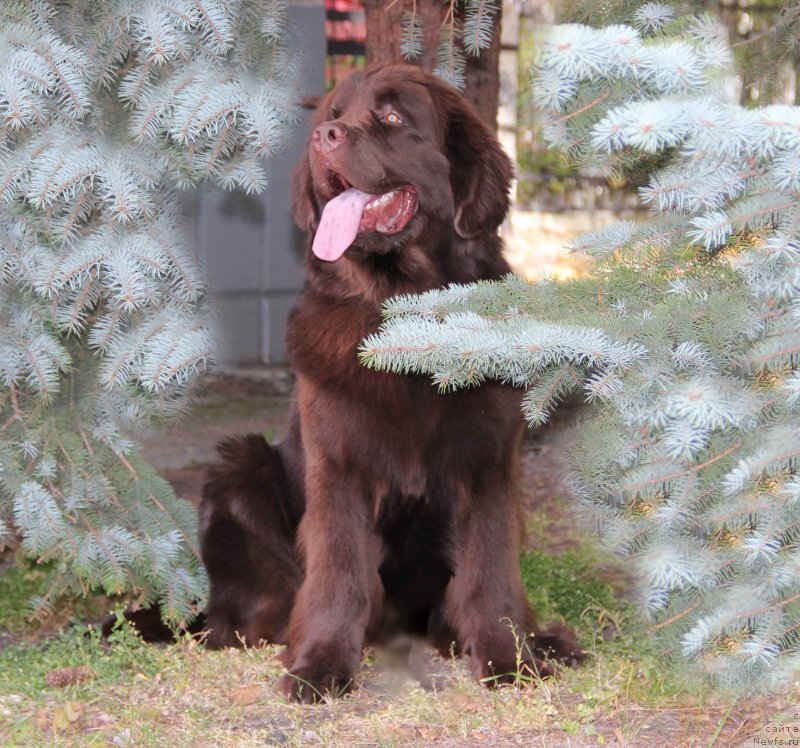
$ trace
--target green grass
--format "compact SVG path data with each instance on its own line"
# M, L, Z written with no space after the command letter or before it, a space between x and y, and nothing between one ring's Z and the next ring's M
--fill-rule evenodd
M34 633L43 629L43 624L31 617L32 609L31 600L48 588L48 581L53 570L53 564L38 564L18 553L10 566L0 572L0 632L5 631L14 634ZM110 606L108 598L98 594L90 594L83 598L65 601L56 605L51 615L44 623L44 631L59 627L71 619L81 619L96 620L102 617Z
M30 627L26 619L26 614L29 600L40 591L48 572L46 568L35 566L22 558L18 553L16 559L10 567L0 574L0 628L12 631L23 630Z
M620 693L596 685L605 682L605 676L598 678L599 673L616 672L620 685L624 684L626 698L633 698L642 705L656 704L662 699L673 699L686 690L688 684L681 673L666 669L644 624L634 613L631 605L622 592L608 581L608 569L613 568L614 562L599 551L591 538L584 538L582 544L559 555L548 551L530 550L521 555L520 562L523 581L530 601L541 623L563 621L575 628L588 657L584 667L570 674L570 690L582 694L582 704L570 718L580 723L595 715L595 710L607 703L609 697L618 698Z
M559 557L547 552L533 550L523 553L520 558L522 578L532 605L542 619L561 618L573 626L580 626L589 610L623 611L627 606L616 596L611 585L602 578L597 566L593 565L588 556L579 550L569 550Z
M283 396L248 396L244 397L231 397L216 399L210 398L199 403L192 409L190 419L197 421L219 422L257 413L266 418L274 418L285 419L286 415L288 398Z
M148 677L152 676L168 663L171 655L167 649L147 645L127 626L113 634L109 643L101 641L99 630L96 626L73 623L60 631L34 644L23 642L10 645L0 652L0 693L20 694L33 697L49 687L45 675L55 670L65 668L88 668L92 673L93 686L106 684L138 674ZM71 687L80 690L85 686L77 685Z
M445 745L531 746L676 745L707 745L720 726L719 746L742 719L736 708L728 715L729 703L682 691L681 682L664 676L640 624L630 615L629 606L608 581L592 544L578 545L562 554L530 550L522 556L523 579L543 621L562 618L577 628L589 656L583 666L531 688L487 690L471 680L462 661L436 661L441 684L434 692L424 691L411 680L383 671L380 656L368 656L356 677L361 686L350 697L316 707L289 704L274 690L280 670L277 647L209 652L189 639L169 647L146 646L127 625L115 634L112 644L101 641L97 628L73 621L59 632L46 635L24 618L25 600L36 591L42 570L20 561L0 576L0 626L18 641L0 650L0 745L26 748L107 745L247 748L266 745L347 747L380 746L394 747ZM85 681L59 688L48 683L47 674L63 668L81 668L90 675ZM787 704L800 694L786 694Z

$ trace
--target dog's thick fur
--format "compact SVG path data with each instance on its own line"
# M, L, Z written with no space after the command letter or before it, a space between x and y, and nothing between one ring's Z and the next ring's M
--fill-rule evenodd
M274 448L255 435L222 444L220 462L211 468L202 506L202 552L212 582L208 613L211 645L226 646L263 641L287 643L285 693L303 701L350 688L366 640L380 640L398 633L426 636L445 652L451 647L468 656L476 678L501 678L519 669L513 630L538 634L522 657L543 674L553 671L543 660L546 649L567 660L581 654L567 630L538 631L521 583L519 563L521 520L517 494L519 441L521 437L520 392L498 383L442 396L427 378L374 372L358 364L357 350L362 340L379 327L381 303L394 294L418 293L451 283L500 278L509 271L497 231L507 212L512 167L493 135L463 98L440 80L413 67L391 66L349 76L319 105L310 146L293 174L293 206L297 224L315 234L325 203L349 185L376 195L410 185L418 202L415 216L397 233L363 230L340 259L329 263L307 254L307 281L289 319L287 341L297 384L288 435Z

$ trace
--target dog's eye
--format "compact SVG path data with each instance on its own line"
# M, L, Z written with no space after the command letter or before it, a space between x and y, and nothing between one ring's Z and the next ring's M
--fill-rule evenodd
M334 106L331 108L330 115L330 119L334 120L339 118L341 115L341 111L338 107Z
M403 124L403 121L399 114L393 111L389 111L389 112L385 114L384 119L385 122L392 125L396 125Z

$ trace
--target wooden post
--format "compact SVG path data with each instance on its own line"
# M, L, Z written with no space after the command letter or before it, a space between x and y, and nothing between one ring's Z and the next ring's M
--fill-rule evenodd
M403 14L414 7L414 0L395 0L391 3L380 0L364 0L366 23L366 61L368 66L380 64L405 63L400 48ZM500 32L501 14L499 10L495 21L491 47L481 51L479 56L466 55L467 64L465 73L466 87L464 94L476 107L483 118L492 129L496 129L499 85L498 65L500 49ZM423 56L412 62L429 71L434 69L436 61L436 49L439 43L439 32L449 13L449 5L439 0L416 0L416 12L423 20ZM463 21L464 9L458 7L456 14L458 20Z

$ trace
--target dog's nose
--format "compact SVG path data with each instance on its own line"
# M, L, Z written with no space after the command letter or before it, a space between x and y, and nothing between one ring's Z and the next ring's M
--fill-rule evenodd
M312 145L315 150L324 153L330 153L341 145L347 137L347 130L342 124L335 122L329 122L321 124L315 128L312 135Z

